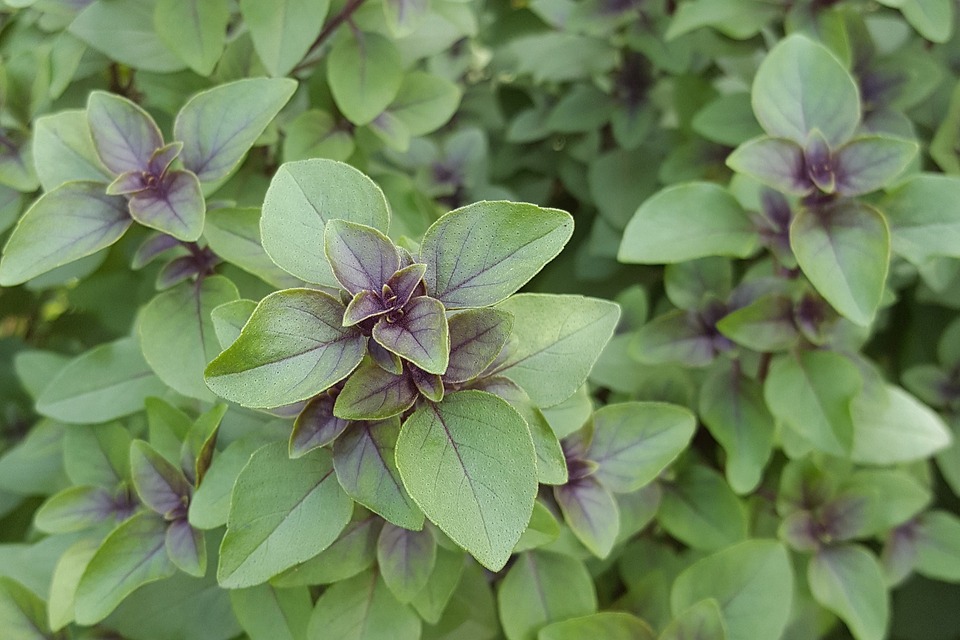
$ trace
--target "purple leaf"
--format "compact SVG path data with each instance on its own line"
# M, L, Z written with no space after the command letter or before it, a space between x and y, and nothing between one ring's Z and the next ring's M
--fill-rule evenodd
M163 253L177 247L182 247L179 240L169 235L160 233L155 233L141 243L137 249L132 260L131 268L135 270L141 269Z
M403 366L399 356L389 351L374 341L368 341L368 353L376 364L386 371L399 376L403 371Z
M343 326L353 326L365 320L387 312L380 295L371 290L362 290L353 297L347 305L343 319Z
M448 326L443 304L432 298L422 296L413 299L404 307L402 316L394 318L389 315L379 320L372 332L373 339L388 350L409 361L430 373L443 374L448 366L450 346Z
M324 233L324 251L336 278L345 289L354 295L365 289L379 294L383 286L400 267L400 256L392 241L379 231L371 227L343 220L336 219L328 221Z
M148 171L150 158L155 151L163 145L162 134L150 115L136 104L122 97L101 91L96 91L90 94L87 106L87 115L96 151L106 167L116 174L133 171Z
M869 136L856 139L839 148L836 153L834 160L837 176L837 193L844 196L857 196L877 190L886 185L904 171L907 166L917 154L918 146L916 142L884 136Z
M819 130L813 130L809 136L804 149L804 157L808 176L819 189L825 193L833 193L836 189L836 176L831 151L825 138Z
M140 171L130 171L121 174L111 183L106 187L106 195L127 195L137 193L148 188L144 182L144 173Z
M418 286L422 283L426 269L426 265L420 264L411 264L402 268L392 275L385 285L390 289L383 289L382 296L385 306L392 308L400 308L407 304L416 291Z
M326 392L310 400L295 420L289 443L289 457L294 458L299 458L311 450L331 444L348 426L348 421L334 416L333 409L335 398Z
M190 575L198 577L202 577L206 574L207 560L206 546L202 531L193 528L185 518L173 521L167 528L165 538L165 547L170 560L181 570Z
M468 310L453 315L448 319L450 339L450 358L448 367L443 376L446 381L458 383L472 379L484 371L500 353L510 336L513 323L513 316L506 312L490 308Z
M170 519L186 516L186 510L191 490L187 481L182 472L154 449L146 441L136 440L131 445L131 473L135 489L143 503L157 513Z
M806 172L803 150L800 146L791 140L768 137L761 137L746 142L738 147L727 159L726 164L735 171L748 175L781 192L801 196L810 193L814 187Z
M156 281L156 288L159 290L164 290L195 276L199 273L200 268L197 264L193 256L181 256L165 264L158 273Z
M428 399L434 402L440 402L444 394L444 387L442 379L439 375L428 373L412 364L409 369L410 376L420 393Z
M184 241L192 242L199 238L203 229L205 209L205 202L199 181L195 175L186 171L171 171L149 188L133 196L129 202L130 215L139 223L166 233Z
M363 361L346 382L335 403L333 413L338 417L349 420L381 420L401 413L412 405L417 397L417 390L408 374L395 375L383 369L368 358Z
M430 530L426 528L419 531L414 531L388 524L384 526L378 539L377 554L378 567L386 585L400 602L408 603L426 587L436 560L436 543Z
M221 422L227 410L227 405L221 403L200 415L191 427L182 444L180 454L180 465L185 475L195 487L199 487L212 461Z
M596 556L604 558L609 554L616 540L619 529L619 513L616 502L611 494L591 475L554 488L554 494L566 521L577 538Z
M356 501L396 525L408 529L419 529L423 527L424 515L405 489L398 471L395 458L395 448L400 429L399 418L377 422L357 422L333 444L333 458L338 480L346 493Z
M150 159L148 165L148 171L153 174L159 176L164 175L180 154L183 148L183 142L173 142L155 150Z

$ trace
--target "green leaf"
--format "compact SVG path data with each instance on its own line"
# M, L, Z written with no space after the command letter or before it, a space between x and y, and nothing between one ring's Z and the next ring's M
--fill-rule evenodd
M926 513L921 517L916 534L917 572L933 579L952 582L960 582L960 519L952 513L937 510Z
M373 565L376 559L377 542L383 523L382 519L371 514L349 523L337 540L321 553L307 561L293 567L271 581L277 587L309 586L321 584L332 584L353 577Z
M748 526L746 513L741 503L729 486L719 474L704 466L692 465L677 475L675 481L662 483L663 495L657 517L662 527L674 537L695 549L715 551L744 540L747 536Z
M290 275L275 265L262 247L259 224L261 215L260 208L218 208L206 213L203 235L216 255L225 260L258 277L276 288L285 288L302 285L302 281Z
M120 483L130 479L130 446L132 439L130 433L120 424L115 422L106 424L92 425L78 429L68 429L64 435L64 467L68 477L76 485L93 485L113 490Z
M537 636L537 640L578 640L584 638L602 638L606 640L655 640L656 636L654 632L646 622L630 613L607 611L554 623L542 628Z
M382 36L373 33L356 31L351 35L344 32L327 55L327 77L334 100L343 115L355 125L369 124L397 97L403 78L403 71L400 54L393 42Z
M792 35L779 42L767 55L757 71L751 92L753 108L757 119L769 135L786 138L803 146L812 131L819 130L832 148L848 141L859 124L861 109L858 87L849 73L829 49L801 35Z
M753 0L693 0L681 4L675 14L665 35L666 40L670 41L695 30L708 26L714 27L724 34L739 40L750 38L760 31L764 26L778 15L774 8L761 1Z
M727 628L727 640L755 640L759 638L779 638L783 632L791 615L793 595L793 574L788 553L780 544L769 540L749 540L715 553L697 562L681 573L673 583L670 599L671 609L676 617L693 605L706 598L713 598L719 602Z
M103 344L75 358L54 377L37 400L37 410L44 415L70 423L90 424L107 421L143 410L145 398L163 394L167 388L154 374L142 356L140 347L134 338L124 338L113 342Z
M150 513L140 513L127 520L108 535L90 561L78 585L75 605L76 619L79 624L90 625L100 621L115 609L125 598L142 585L173 575L177 570L165 551L166 523L157 515Z
M889 617L889 598L879 562L868 550L856 545L840 545L821 549L812 557L808 566L807 577L813 597L825 608L837 614L847 625L857 640L879 640L886 637Z
M65 425L51 420L42 419L35 423L23 439L0 456L0 490L16 495L47 495L55 493L68 484L63 472L64 447L65 433L68 429Z
M753 115L749 92L737 92L720 96L698 111L691 122L692 129L710 141L734 147L763 134L763 130ZM750 9L755 10L756 4Z
M104 195L104 184L93 182L67 182L40 197L22 216L7 241L0 259L0 286L11 286L19 284L53 269L92 254L115 243L132 224L125 200L120 197Z
M265 3L258 0L240 0L240 9L245 23L249 29L258 57L272 76L287 76L304 57L319 34L330 7L329 0L312 1L308 0L281 0L277 2Z
M903 0L899 5L901 11L909 23L928 40L938 43L944 43L948 41L953 33L954 27L954 4L946 0Z
M854 426L852 460L860 464L889 465L924 459L949 446L952 440L951 432L938 414L899 387L888 385L885 390L886 398L880 403L867 394L859 396L852 405Z
M386 523L378 539L377 558L378 567L382 578L396 599L403 604L409 603L425 588L433 570L436 559L437 545L430 530L413 531Z
M264 582L289 567L315 556L333 543L350 519L353 504L337 483L330 453L323 449L316 449L297 459L288 458L286 443L277 442L258 449L240 474L234 487L226 534L220 547L220 561L217 575L219 584L226 588L248 587Z
M696 418L689 410L671 404L651 402L629 402L609 405L596 411L593 416L593 436L585 457L599 465L594 476L607 488L614 492L625 493L636 491L655 479L683 451L693 436L696 426Z
M796 355L785 355L774 359L764 386L764 395L767 405L774 416L802 436L818 449L833 455L848 456L854 443L854 425L851 413L851 402L863 384L858 370L852 362L838 353L827 351L806 351Z
M790 245L804 274L830 304L842 315L862 326L869 326L879 308L890 263L890 232L882 214L871 206L843 199L836 204L821 210L801 209L790 226Z
M563 514L564 519L576 537L592 553L600 558L606 558L617 540L619 532L620 516L616 501L612 495L594 475L571 480L567 483L554 488L554 496Z
M779 294L770 294L759 297L751 303L725 316L716 324L716 328L732 340L737 343L759 352L769 351L774 352L788 349L797 343L799 334L794 317L794 303L789 297Z
M47 616L44 601L24 586L10 578L0 577L0 626L3 630L5 639L14 640L46 640L52 637L47 622Z
M323 253L325 224L332 219L342 219L369 226L385 232L389 225L389 209L382 191L370 178L349 165L331 160L314 159L283 164L277 171L264 198L261 225L263 247L274 262L289 273L308 282L340 288Z
M837 149L833 160L837 177L837 192L841 195L850 197L865 194L880 189L891 182L904 171L917 154L920 145L913 141L878 135L859 137Z
M348 580L336 583L325 591L318 600L310 620L307 635L307 640L324 640L329 637L346 640L417 640L421 633L421 623L414 610L396 600L376 571L367 571Z
M890 227L893 251L915 264L922 264L937 256L960 257L960 217L956 216L951 207L960 197L960 177L923 173L909 178L891 190L878 206L885 215Z
M435 222L425 233L420 252L420 261L428 265L425 278L428 294L444 303L447 308L478 307L488 306L503 300L527 282L561 251L573 233L573 221L571 215L559 210L542 208L527 204L506 202L480 202L451 211Z
M173 577L163 581L146 585L129 596L103 625L110 629L114 629L124 637L163 640L227 640L238 636L242 631L231 609L228 592L218 587L212 575L201 580L179 573Z
M679 309L674 311L669 311L654 318L634 333L627 346L628 354L641 363L654 365L667 364L679 364L688 367L704 367L712 363L717 355L716 345L708 327L699 312Z
M356 328L342 328L343 306L326 293L308 289L290 289L270 294L261 301L236 341L208 365L205 374L207 386L220 396L247 406L260 407L274 407L306 399L324 390L345 377L359 364L365 350L366 338Z
M338 480L346 493L353 499L399 527L416 530L423 528L423 513L407 492L402 482L395 457L395 451L400 430L399 418L378 422L363 421L354 423L334 443L333 458Z
M508 401L526 421L536 451L538 483L558 485L568 481L567 466L560 442L555 432L541 410L535 406L525 391L510 379L499 376L483 377L471 384L471 388L492 393Z
M436 558L433 569L424 588L415 596L411 603L423 620L429 624L436 624L440 619L460 581L464 566L464 554L459 551L450 551L438 546L436 552Z
M66 626L74 620L75 614L74 610L77 587L90 561L95 554L99 545L99 540L86 538L80 540L71 546L61 555L53 572L48 603L48 618L51 629L56 631Z
M139 0L97 0L87 5L69 25L69 32L93 48L119 63L144 71L162 73L176 71L184 68L183 62L163 44L153 27L154 2Z
M197 94L186 103L177 115L173 130L175 140L183 142L184 146L180 157L186 169L196 174L201 182L210 183L223 179L233 171L266 128L295 92L298 83L288 78L250 78L223 84Z
M528 552L520 555L501 582L497 595L498 608L504 633L508 640L535 640L540 629L548 624L595 613L597 606L597 598L592 580L583 563L571 557L541 552Z
M79 180L83 181L106 182L113 178L103 166L96 152L85 110L66 110L37 118L34 123L33 140L33 155L38 177L44 192L49 192L66 182Z
M726 640L725 624L719 604L715 599L708 598L690 607L676 616L675 620L665 629L658 640Z
M741 374L737 368L724 366L711 371L701 387L699 402L699 413L704 424L726 453L725 475L732 489L739 494L745 494L755 489L761 481L764 469L772 453L775 427L774 420L764 400L763 389L759 383Z
M227 523L232 490L238 476L254 452L265 443L262 437L250 436L231 443L223 452L216 456L203 482L193 495L190 505L188 517L192 526L202 529L214 529Z
M572 396L586 379L593 365L611 336L619 318L619 306L608 301L571 295L517 294L500 303L497 308L514 316L513 334L517 339L516 347L486 375L504 375L521 386L537 406L548 407L555 405Z
M410 300L403 308L404 313L402 317L393 322L383 319L377 322L372 331L372 338L381 346L429 373L443 374L448 367L450 350L450 336L444 306L440 301L427 296L419 296Z
M220 353L220 344L216 337L211 313L215 307L240 299L235 285L224 276L210 276L198 282L185 282L157 296L144 307L140 320L140 338L144 356L151 367L166 384L184 395L205 400L212 400L213 396L204 381L203 372L207 364Z
M447 395L441 404L427 404L416 411L404 424L396 445L396 458L403 484L423 511L439 528L491 570L502 569L529 520L537 488L535 451L524 420L509 404L493 395L477 391L463 391Z
M228 0L158 0L154 13L154 22L157 34L164 44L195 72L203 76L210 75L223 52L230 15Z
M303 160L311 158L326 158L339 161L346 161L353 153L355 146L351 133L340 126L328 112L320 109L311 109L302 113L288 123L284 130L286 134L283 143L283 158L285 162Z
M420 71L413 71L404 75L403 81L395 98L389 105L389 112L406 126L407 132L414 137L428 134L440 128L450 120L460 104L461 92L458 86L441 77ZM426 6L427 0L388 0L383 6L409 6L421 3Z
M244 326L256 308L257 303L251 300L241 299L218 306L211 311L210 318L218 341L222 349L229 347L239 336Z
M618 255L620 262L647 264L672 263L710 256L749 257L758 248L758 236L747 214L736 200L726 189L712 183L690 183L666 188L645 201L627 224Z
M304 587L288 589L280 589L267 584L255 587L228 591L232 608L250 640L300 640L305 637L308 623L312 613L313 605L309 590Z

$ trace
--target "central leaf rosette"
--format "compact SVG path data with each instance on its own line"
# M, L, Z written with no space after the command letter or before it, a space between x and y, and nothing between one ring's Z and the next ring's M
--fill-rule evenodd
M325 229L325 252L335 276L344 290L341 297L349 300L343 315L343 326L356 326L390 354L430 374L443 374L448 366L450 347L449 332L444 305L434 298L427 296L423 278L428 265L414 262L409 254L401 251L382 233L371 227L342 220L332 220ZM394 358L379 353L379 349L375 346L370 350L377 353L378 360L387 363ZM387 370L396 370L395 364L386 364Z
M539 483L566 483L566 467L558 439L538 407L560 403L579 389L615 326L620 310L612 303L576 296L512 295L556 256L572 235L572 217L561 211L511 202L481 202L446 213L432 225L412 253L389 238L389 207L378 187L354 168L328 160L284 164L266 196L260 225L265 249L277 266L315 287L275 291L256 304L239 333L207 367L205 381L220 396L253 408L296 407L299 411L290 439L289 457L304 460L320 447L330 448L339 487L351 498L398 527L420 531L426 517L491 570L502 569L529 521ZM289 559L263 566L245 561L263 550L244 536L247 515L228 521L219 576L221 584L237 587L255 585L289 566ZM223 311L225 317L254 305L244 302ZM540 372L546 367L553 372L549 384Z

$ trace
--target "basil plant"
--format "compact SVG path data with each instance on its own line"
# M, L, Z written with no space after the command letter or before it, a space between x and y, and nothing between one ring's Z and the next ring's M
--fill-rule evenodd
M297 414L286 452L270 446L258 451L239 477L217 573L222 586L250 587L312 557L334 542L351 518L353 500L405 531L420 531L426 518L491 571L503 568L531 519L539 483L558 484L567 481L567 466L560 444L538 407L557 404L578 390L617 322L620 309L613 303L579 296L514 294L563 248L573 232L573 219L563 211L507 202L479 202L446 213L428 228L421 241L388 238L390 212L381 190L358 170L334 161L313 160L282 165L267 192L261 225L265 250L278 265L304 281L304 286L274 292L255 304L241 299L215 308L212 319L224 349L205 369L205 382L216 395L244 406Z

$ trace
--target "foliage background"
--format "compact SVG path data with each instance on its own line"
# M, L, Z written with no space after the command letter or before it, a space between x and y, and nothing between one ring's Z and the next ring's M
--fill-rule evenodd
M168 246L137 224L118 241L63 266L34 273L39 256L4 251L8 269L0 299L0 637L232 638L325 637L332 611L361 611L351 637L576 638L957 638L960 570L960 446L956 442L960 367L960 173L957 11L951 0L536 0L524 2L437 0L239 0L5 0L0 17L0 233L7 238L30 205L69 179L113 180L96 155L87 123L96 90L126 97L146 109L170 141L178 112L200 91L251 78L294 78L236 168L202 182L200 225L185 244ZM332 548L268 584L235 591L217 585L216 558L234 480L257 446L287 439L294 418L217 404L202 379L203 367L220 352L209 311L234 297L255 301L300 282L261 238L260 208L281 164L313 158L344 161L372 177L390 203L392 240L412 247L444 212L481 200L514 200L570 211L576 224L571 242L524 290L608 298L621 305L620 323L585 384L570 399L540 403L544 418L563 444L574 488L611 476L576 456L584 422L602 434L628 403L671 403L697 414L696 433L675 435L643 486L600 487L594 534L544 485L522 545L504 570L490 572L429 526L427 560L409 563L404 586L377 578L390 572L376 546L390 526L359 508L341 538L361 543ZM82 572L114 522L43 519L54 497L92 485L109 494L111 519L129 516L139 502L128 481L130 434L176 450L184 433L207 434L219 425L208 495L194 494L189 522L208 532L205 578L182 569L117 600L117 611L85 616L73 603ZM201 279L211 288L197 322L159 306ZM110 378L99 396L82 400L93 370ZM92 462L114 439L123 452L107 465ZM265 84L236 93L237 104L269 95ZM205 131L230 118L226 110L207 115ZM17 259L26 283L10 274ZM109 352L110 366L90 366Z

